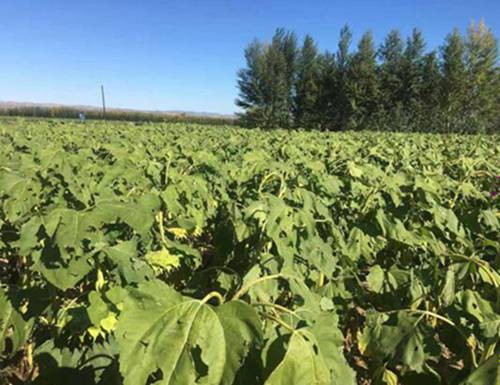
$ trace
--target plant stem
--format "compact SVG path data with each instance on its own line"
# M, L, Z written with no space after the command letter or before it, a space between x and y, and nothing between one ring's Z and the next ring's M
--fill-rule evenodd
M279 318L266 313L260 313L262 314L267 318L268 318L276 322L283 327L288 330L292 332L292 333L295 332L295 329L290 325L285 322Z
M265 302L255 302L257 303L253 303L250 305L257 306L271 307L283 312L287 313L294 316L299 319L302 319L297 313L283 306L276 304Z
M220 305L224 303L224 299L221 294L215 291L212 291L204 297L201 301L202 304L206 304L209 300L213 298L217 298Z
M237 299L241 297L243 295L253 286L257 284L268 280L280 278L290 278L295 279L299 279L293 276L279 273L278 274L270 275L259 278L242 287L234 296L233 299Z

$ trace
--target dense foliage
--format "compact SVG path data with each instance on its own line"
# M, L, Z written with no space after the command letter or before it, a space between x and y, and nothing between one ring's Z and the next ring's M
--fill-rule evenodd
M131 123L42 121L19 120L0 125L0 383L68 384L246 384L250 385L459 384L492 385L500 379L499 361L500 313L500 264L498 180L500 173L500 137L488 136L351 132L337 133L246 130L238 128L172 124L135 125Z
M293 33L278 28L270 44L255 40L245 49L246 67L238 72L239 97L235 103L243 109L242 122L249 126L266 128L283 127L319 128L324 130L371 129L375 130L470 133L475 132L500 132L500 69L497 62L498 54L497 39L481 21L478 25L471 24L465 38L456 30L447 36L445 42L438 50L427 52L423 35L416 28L405 42L397 30L391 31L377 50L371 32L364 33L355 50L351 49L352 33L347 25L341 29L337 52L321 54L311 36L306 36L300 48Z

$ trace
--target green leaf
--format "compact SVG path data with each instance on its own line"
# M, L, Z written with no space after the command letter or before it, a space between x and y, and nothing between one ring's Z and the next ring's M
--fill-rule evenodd
M370 238L361 230L357 227L353 227L350 231L346 247L344 247L345 251L344 252L351 260L356 261L363 257L368 261L370 261L373 259L374 253L370 245Z
M86 214L75 210L65 209L56 209L47 216L44 220L44 225L49 236L54 238L55 242L59 249L61 258L65 260L69 259L72 251L81 249L82 243L83 240L88 238L89 234L89 224L87 220Z
M315 336L309 331L305 329L300 329L293 332L291 335L286 353L283 359L266 380L265 385L287 385L291 384L298 385L329 385L331 381L329 370L322 354Z
M103 300L98 292L92 291L89 295L89 305L86 310L90 320L94 325L99 325L102 319L106 318L109 312L108 306Z
M26 184L26 180L22 177L16 174L7 172L0 173L0 191L7 194L12 195L14 194Z
M496 314L490 302L486 301L478 292L468 289L457 294L458 299L461 307L468 313L480 322L483 322L488 319L495 318Z
M469 375L466 380L461 383L461 385L491 385L500 383L500 354L496 354L492 356Z
M227 383L234 375L247 349L246 345L254 338L259 339L258 324L251 309L243 303L229 303L216 310L201 301L185 298L160 281L152 281L139 285L138 289L131 290L119 319L116 331L117 341L120 348L120 369L126 385L145 383L148 377L159 369L162 373L162 379L157 383L162 384L177 385L197 382L218 385L223 381ZM235 315L239 319L230 319ZM227 351L234 347L234 351Z
M480 217L484 222L485 224L495 230L499 228L500 227L498 218L495 214L494 210L488 209L490 210L483 210L481 213Z
M348 161L347 164L348 170L350 175L354 178L360 178L363 174L362 168L361 168L354 163L355 162Z
M241 301L233 301L219 306L215 310L223 327L226 346L226 359L222 378L221 385L232 385L236 374L251 349L259 346L262 342L262 336L261 323L257 313L251 306Z
M168 271L180 267L180 259L178 255L171 254L170 251L165 248L160 249L162 250L156 251L151 251L145 255L145 260L150 264L161 268Z
M330 373L331 381L332 385L339 383L343 385L357 385L355 372L348 364L344 355L344 337L338 327L338 317L332 313L323 313L316 319L314 324L310 329L311 333L315 336L319 347Z
M19 249L19 253L22 255L28 255L31 250L37 246L38 240L37 234L39 230L42 223L41 219L35 215L27 222L23 225L21 229L20 238L15 244Z
M415 332L410 335L407 341L402 347L403 353L402 358L402 362L406 364L409 368L417 372L422 372L425 363L426 355L424 351L424 347L423 336L419 332Z
M66 290L73 287L87 275L93 268L89 262L88 258L75 256L66 261L59 260L57 259L45 261L44 253L34 265L34 270L38 271L43 275L46 280L56 287L62 290Z
M380 265L375 265L370 268L370 269L366 279L371 290L377 293L381 292L384 285L384 271L381 267Z
M123 281L128 284L136 282L142 282L146 278L154 275L153 271L144 259L139 257L137 247L138 247L136 238L130 240L121 242L111 247L104 247L102 251L110 258L120 277Z
M121 218L135 230L141 237L146 237L154 222L156 213L158 212L161 202L159 197L153 193L147 193L139 198L136 203L126 206L121 212Z
M440 296L444 306L448 306L452 304L455 299L455 273L454 268L450 266L446 271L445 280Z
M0 292L0 355L6 350L6 340L11 340L10 351L5 353L9 356L13 356L17 351L23 347L29 336L31 325L30 323L25 322L20 313L14 309L7 296L1 289Z
M380 360L390 358L402 363L410 369L420 373L424 371L424 365L426 361L436 356L440 353L440 349L433 337L433 330L421 322L419 324L417 316L409 314L403 311L399 312L391 317L385 314L371 311L367 315L367 322L360 341L363 347L362 350L372 356Z
M132 240L121 242L115 245L110 247L106 247L104 250L110 257L115 263L120 264L127 263L131 259L137 256L137 242L132 239Z
M34 355L34 359L40 371L34 383L38 385L66 385L68 382L68 378L71 378L71 384L80 385L98 384L103 385L121 385L121 380L115 358L118 352L115 341L111 339L103 343L95 343L90 347L83 349L71 349L65 346L61 347L52 340L48 340L35 348Z

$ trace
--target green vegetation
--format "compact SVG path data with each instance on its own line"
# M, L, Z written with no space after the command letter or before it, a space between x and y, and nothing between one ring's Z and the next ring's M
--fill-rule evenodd
M0 124L0 384L147 384L349 385L362 384L458 384L493 385L500 379L500 255L499 212L500 136L479 135L361 132L335 133L276 130L271 131L197 125L100 122L39 121L18 119ZM371 89L373 55L369 35L365 36L353 70L366 75L366 89ZM313 88L310 61L302 60L301 89ZM305 91L300 117L307 120L311 116L309 93ZM302 56L311 57L314 50L310 44ZM435 59L429 57L428 67L435 68ZM368 102L363 108L378 114ZM346 86L351 96L358 88ZM279 119L287 120L283 109Z
M377 50L371 33L367 32L361 38L355 51L351 50L352 35L348 26L342 28L336 53L319 53L313 38L307 35L300 48L293 33L278 28L270 44L256 40L247 47L245 54L247 65L238 74L239 97L235 103L244 110L240 119L246 126L268 128L283 127L318 128L324 130L376 130L457 133L500 132L500 69L497 62L498 54L497 42L492 32L481 22L477 25L471 24L465 38L456 30L447 36L445 42L437 51L425 52L425 42L421 32L415 29L405 42L397 30L391 31Z

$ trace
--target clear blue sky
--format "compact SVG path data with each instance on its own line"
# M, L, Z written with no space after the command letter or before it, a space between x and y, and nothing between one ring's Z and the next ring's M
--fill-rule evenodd
M415 25L422 30L430 48L437 47L455 26L464 31L469 22L483 17L498 38L500 30L500 0L464 0L334 1L264 0L242 1L202 0L163 1L91 0L82 1L16 0L1 0L0 7L0 100L99 105L99 84L104 83L109 106L146 109L188 110L230 113L235 111L234 100L237 95L235 72L243 65L243 48L255 37L268 40L278 26L296 31L300 39L308 32L317 40L321 49L335 49L340 27L347 22L353 28L355 42L366 29L371 29L378 43L391 28L397 28L407 35Z

